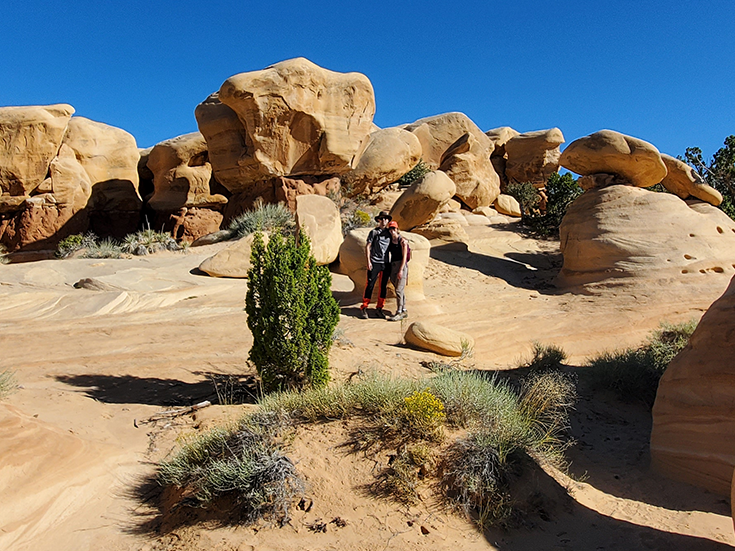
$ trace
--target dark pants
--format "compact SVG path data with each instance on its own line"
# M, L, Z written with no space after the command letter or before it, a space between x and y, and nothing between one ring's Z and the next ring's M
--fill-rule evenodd
M390 276L391 267L390 263L380 263L372 262L372 269L367 272L367 283L364 294L364 301L369 302L372 296L373 290L377 279L380 278L380 299L379 304L381 307L387 295L387 286Z

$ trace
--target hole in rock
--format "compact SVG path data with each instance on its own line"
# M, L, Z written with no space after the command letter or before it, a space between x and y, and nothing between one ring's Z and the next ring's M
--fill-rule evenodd
M684 254L684 258L688 260L694 259L693 258L692 256L688 254Z
M684 269L680 272L683 274L687 274L688 272L688 270Z
M717 225L717 230L720 234L724 233L724 232L723 228L722 228L718 226Z
M722 267L716 266L718 267L713 267L711 270L716 273L724 273L724 269Z

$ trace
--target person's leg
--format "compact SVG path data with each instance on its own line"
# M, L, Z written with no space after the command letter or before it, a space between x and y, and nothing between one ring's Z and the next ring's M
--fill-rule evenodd
M408 274L408 265L406 265L401 278L397 280L397 284L395 285L395 289L397 300L397 307L396 314L398 314L406 311L405 287L407 282Z
M367 308L371 299L376 281L381 273L382 273L385 265L373 263L372 269L368 271L367 276L367 281L366 286L363 297L363 303L361 307L363 310Z

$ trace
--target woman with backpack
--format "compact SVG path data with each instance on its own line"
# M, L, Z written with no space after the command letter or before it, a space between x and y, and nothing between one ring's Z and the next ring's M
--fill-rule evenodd
M410 258L410 250L407 239L401 236L397 222L392 221L387 225L391 238L388 248L388 252L390 259L390 279L395 289L397 306L395 315L387 318L390 321L398 321L409 317L406 310L405 287L408 276L408 261Z

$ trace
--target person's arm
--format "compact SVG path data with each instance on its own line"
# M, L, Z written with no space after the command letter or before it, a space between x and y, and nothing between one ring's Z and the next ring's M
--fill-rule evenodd
M372 240L371 237L372 231L371 233L368 237L368 238L365 249L366 253L366 258L367 270L370 271L372 270L371 253L371 244Z
M398 280L402 278L408 259L407 260L408 252L408 244L406 239L402 237L401 239L402 253L402 260L400 268L397 276Z

